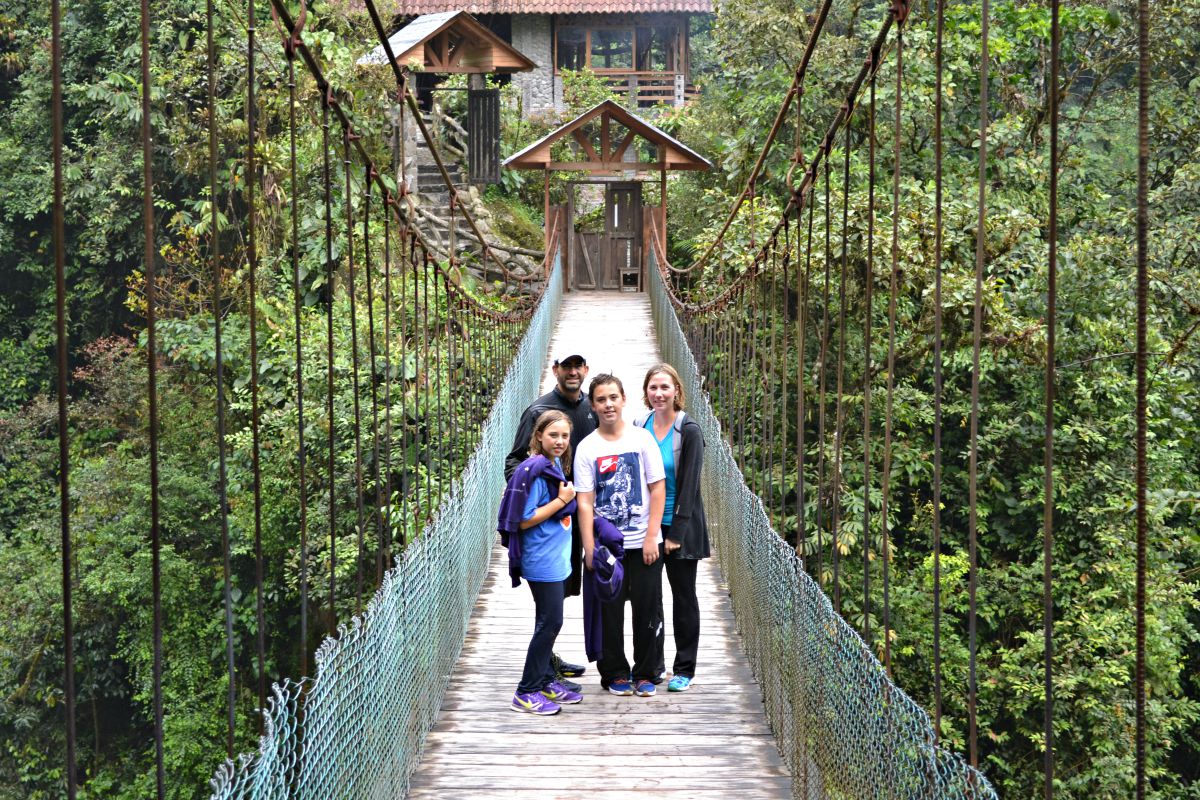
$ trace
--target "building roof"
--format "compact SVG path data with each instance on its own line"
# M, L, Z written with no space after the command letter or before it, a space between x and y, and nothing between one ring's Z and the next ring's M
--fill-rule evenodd
M464 10L472 14L551 14L606 13L657 13L668 12L713 13L713 0L471 0L456 2L452 0L401 0L395 9L396 13L405 15L426 14L454 10Z
M481 73L526 71L536 68L533 62L476 21L466 11L456 10L420 16L389 37L388 42L398 65L403 68L414 62L419 63L424 71L435 73ZM385 48L381 45L358 60L360 65L387 64Z
M503 166L516 169L583 170L594 172L605 172L669 170L711 170L711 162L657 127L641 119L611 100L606 100L505 160ZM659 152L659 161L652 163L627 162L622 159L634 135L642 137L655 145ZM551 151L553 144L571 134L590 158L581 162L554 162ZM586 123L598 118L601 122L601 134L598 148L585 138L581 129ZM619 143L609 135L611 122L615 122L627 130L627 139Z

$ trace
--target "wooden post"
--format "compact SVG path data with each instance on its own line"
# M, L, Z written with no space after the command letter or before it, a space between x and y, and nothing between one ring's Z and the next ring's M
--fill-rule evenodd
M549 169L543 169L544 179L544 252L548 250L550 235L550 210L549 187Z
M665 166L660 161L660 184L661 228L660 233L662 237L663 246L665 251L667 212L667 178Z

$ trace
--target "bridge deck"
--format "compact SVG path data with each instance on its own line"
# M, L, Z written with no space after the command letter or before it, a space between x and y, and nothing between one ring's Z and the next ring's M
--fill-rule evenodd
M497 547L436 725L428 737L421 763L411 782L410 798L580 798L612 800L645 790L663 798L764 800L791 797L791 781L763 715L761 694L741 652L727 596L713 561L703 561L697 577L703 627L696 683L688 693L668 694L664 683L655 698L615 697L602 690L593 664L582 679L585 701L549 718L513 713L507 709L519 677L533 620L533 602L525 585L513 590L507 577L505 551ZM625 381L630 418L642 410L640 386L645 369L658 358L645 294L573 293L566 296L550 353L582 352L588 360L592 375L611 370ZM569 660L583 662L582 605L577 597L566 602L564 626L555 649ZM667 668L674 656L669 589L665 582ZM628 630L626 651L633 651Z

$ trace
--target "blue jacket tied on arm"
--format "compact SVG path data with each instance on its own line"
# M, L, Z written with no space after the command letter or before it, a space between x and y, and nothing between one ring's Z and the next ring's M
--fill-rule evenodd
M594 519L593 527L594 533L593 570L585 572L582 589L585 644L585 654L589 662L598 661L602 652L601 603L619 601L623 584L624 533L606 519L597 515Z
M503 545L508 549L509 570L513 588L520 585L522 557L521 534L521 525L528 496L538 478L552 481L553 489L551 496L557 496L558 486L567 480L561 470L553 461L540 454L528 458L517 467L508 483L499 509L497 527ZM553 519L561 519L574 513L578 504L573 499L551 515Z

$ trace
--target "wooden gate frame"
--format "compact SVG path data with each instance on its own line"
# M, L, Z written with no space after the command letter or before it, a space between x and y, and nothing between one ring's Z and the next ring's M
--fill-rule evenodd
M674 170L710 170L712 163L657 127L643 120L611 100L606 100L506 159L501 166L516 169L541 169L543 173L545 219L550 220L550 172L555 171L577 171L586 173L593 177L630 175L626 182L634 182L637 174L658 173L661 188L661 234L666 237L666 172ZM659 158L653 162L627 162L623 160L635 137L641 137L655 146ZM582 161L558 161L552 154L553 145L570 135L588 160ZM600 119L599 142L592 142L583 132L582 127L594 119ZM613 141L610 131L613 120L624 127L628 134L619 142ZM568 223L574 230L573 189L569 204ZM639 231L642 242L642 272L644 277L646 247L643 233ZM580 180L569 184L606 182L598 180ZM569 256L570 237L566 236L565 255ZM547 244L550 233L546 230Z
M646 183L644 181L595 177L567 181L567 203L560 207L565 208L564 235L561 239L561 244L565 274L564 289L573 290L573 257L571 248L575 246L574 232L575 214L575 188L586 185L601 185L639 183ZM636 236L641 255L638 286L640 292L645 285L645 257L647 250L644 215L647 206L639 206L639 211L643 216L640 224L635 227ZM599 277L596 289L601 289ZM607 205L607 192L605 202Z

